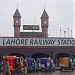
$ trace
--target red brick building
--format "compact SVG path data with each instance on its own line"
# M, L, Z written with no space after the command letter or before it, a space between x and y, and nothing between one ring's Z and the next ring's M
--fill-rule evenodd
M41 24L42 32L20 32L21 20L21 16L17 8L16 11L13 16L14 22L14 37L18 37L31 38L43 38L41 37L46 38L48 37L48 27L49 23L48 25L49 21L48 23L49 20L49 17L44 8L44 11L41 17Z
M21 22L21 15L18 9L17 8L13 16L14 24L13 22L14 32L14 37L1 37L0 39L2 44L0 44L0 55L1 57L5 55L12 55L21 56L25 57L23 56L30 57L35 57L33 58L42 57L51 57L55 59L58 59L60 57L72 57L72 59L75 55L75 47L74 45L75 43L73 38L69 38L57 37L48 37L48 31L49 21L49 17L45 9L44 9L43 13L41 17L41 24L42 32L20 32ZM31 43L32 45L31 45L28 43L27 43L28 41L29 39ZM14 40L12 42L8 41L10 40ZM32 43L34 40L35 40L35 42L33 44ZM21 39L21 43L20 41L19 39ZM39 42L38 44L38 40L39 39ZM42 44L43 41L43 46ZM36 40L34 39L37 39L37 40ZM31 41L32 40L33 40L32 42ZM66 40L66 44L65 42Z

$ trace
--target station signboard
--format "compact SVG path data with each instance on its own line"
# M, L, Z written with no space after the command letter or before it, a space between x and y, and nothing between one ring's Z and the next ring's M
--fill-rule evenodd
M23 25L23 30L39 30L39 25Z
M65 39L59 38L0 38L0 46L75 46L75 39L69 39L63 38Z

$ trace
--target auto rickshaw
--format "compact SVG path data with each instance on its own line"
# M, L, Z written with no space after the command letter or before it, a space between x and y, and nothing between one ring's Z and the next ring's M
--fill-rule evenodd
M50 58L40 58L41 70L44 71L53 71L54 73L55 69L55 66L52 59Z
M60 70L62 71L66 70L70 70L74 71L74 69L72 59L67 57L62 57L64 58L59 58L60 68L61 66Z
M5 64L6 63L6 59L9 63L9 69L12 73L16 71L15 63L15 59L18 59L18 57L14 56L3 56L3 61L4 59L3 63Z

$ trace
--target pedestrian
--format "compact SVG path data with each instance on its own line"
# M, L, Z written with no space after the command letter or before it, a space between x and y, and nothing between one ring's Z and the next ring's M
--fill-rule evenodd
M15 59L15 64L16 72L20 71L19 70L19 63L18 59Z
M25 75L27 74L27 70L28 66L26 59L24 59L23 62L24 67L24 71Z
M34 59L34 71L37 71L37 63Z
M21 73L23 73L24 69L23 59L21 59L20 66Z
M0 71L1 73L2 66L2 62L0 60Z
M73 68L73 64L72 59L69 58L69 69L72 69Z
M5 65L6 71L6 75L11 75L11 73L9 67L9 63L7 59L6 60L6 64Z
M37 65L38 70L40 66L40 59L38 57L36 61Z

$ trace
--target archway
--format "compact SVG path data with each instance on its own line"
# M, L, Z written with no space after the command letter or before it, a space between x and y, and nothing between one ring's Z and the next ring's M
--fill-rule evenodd
M54 56L58 59L61 57L71 57L71 55L67 53L59 53Z
M37 54L33 54L31 57L35 59L38 58L45 57L49 57L49 55L44 53L35 53Z
M21 55L24 59L25 57L26 56L20 53L12 53L8 55L13 56L21 57Z

